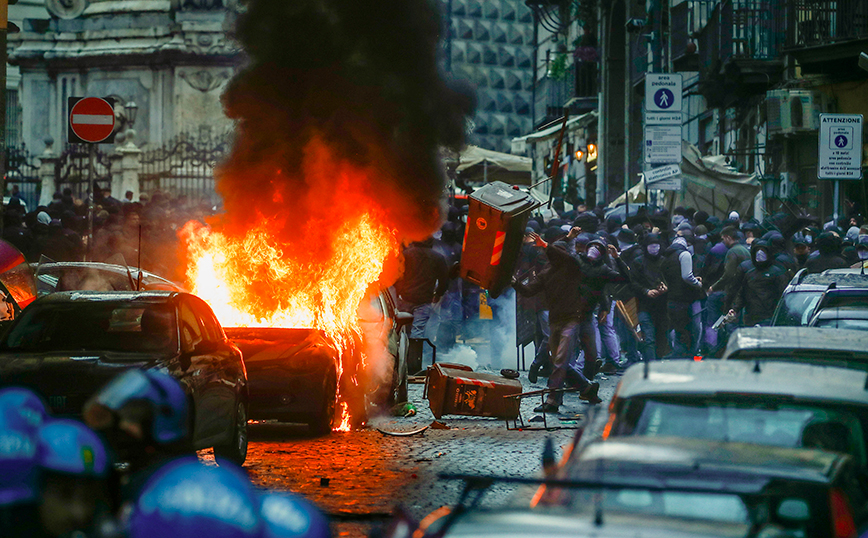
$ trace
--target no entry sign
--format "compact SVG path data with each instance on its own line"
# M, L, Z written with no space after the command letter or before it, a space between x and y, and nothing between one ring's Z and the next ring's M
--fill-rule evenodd
M69 98L69 142L90 143L112 142L113 134L115 126L115 115L112 103L106 99L94 97L87 97L83 98Z

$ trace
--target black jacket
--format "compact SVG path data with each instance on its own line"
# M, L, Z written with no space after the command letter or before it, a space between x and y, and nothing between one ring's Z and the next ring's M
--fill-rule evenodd
M664 258L662 253L656 256L650 256L646 252L635 257L630 267L631 287L638 302L639 311L665 313L667 302L668 292L661 295L656 298L651 298L647 295L650 290L658 288L661 283L665 283L663 268Z
M682 278L681 265L679 258L682 252L688 252L687 248L677 243L673 243L663 252L664 260L662 267L664 279L668 289L669 301L684 302L692 302L701 299L703 295L702 286L698 283L692 284L687 282Z
M414 306L431 302L444 294L449 286L449 271L444 257L424 243L414 243L403 252L405 261L404 274L395 285L396 292L402 300Z
M587 310L587 299L583 296L578 283L581 277L578 267L571 262L571 258L562 244L553 243L546 248L546 255L549 261L540 273L530 273L523 279L514 283L514 287L521 296L531 297L542 292L549 310L549 323L563 323L571 321L581 321L584 314Z
M756 240L751 249L751 260L741 264L734 280L727 289L726 304L737 312L744 307L744 326L751 326L764 321L770 320L774 313L775 308L789 281L786 269L775 261L767 246ZM756 261L756 253L761 248L765 248L768 254L768 261L761 263Z

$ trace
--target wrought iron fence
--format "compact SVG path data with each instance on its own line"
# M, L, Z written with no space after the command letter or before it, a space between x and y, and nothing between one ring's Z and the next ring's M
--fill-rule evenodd
M787 3L787 46L791 48L800 48L868 37L868 3L863 0L792 0Z
M14 186L16 186L29 211L37 207L40 195L41 181L38 174L40 161L37 156L30 152L22 142L21 145L7 146L5 151L6 179L6 191L11 194Z
M86 200L89 193L89 184L92 179L95 184L104 189L111 187L111 170L110 155L97 146L94 149L94 162L93 177L91 178L89 165L91 148L90 144L68 144L61 153L55 165L55 183L57 191L61 192L67 188L71 189L73 197Z
M205 201L215 203L220 199L215 190L214 169L228 153L231 147L232 133L228 131L214 136L208 130L203 130L197 135L182 134L161 147L143 152L141 159L140 187L143 192L161 191L174 196L185 196L192 200Z

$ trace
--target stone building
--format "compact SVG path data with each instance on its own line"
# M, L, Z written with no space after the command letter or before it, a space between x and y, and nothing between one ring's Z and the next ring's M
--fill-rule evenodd
M124 104L136 103L135 141L140 147L158 146L179 135L197 132L204 127L216 131L228 131L230 123L223 113L219 96L240 60L240 53L228 36L236 11L236 0L45 0L47 16L43 18L26 18L19 23L20 33L10 35L9 63L20 72L17 95L20 108L20 140L35 151L41 150L45 140L52 139L58 148L67 142L68 98L78 96L114 97L119 135L124 137L131 126Z

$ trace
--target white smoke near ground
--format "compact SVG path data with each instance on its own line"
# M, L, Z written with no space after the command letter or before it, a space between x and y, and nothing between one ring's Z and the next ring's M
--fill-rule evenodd
M470 346L462 344L458 344L448 352L440 354L437 358L438 362L460 364L471 367L475 370L478 369L479 365L477 352Z

